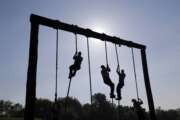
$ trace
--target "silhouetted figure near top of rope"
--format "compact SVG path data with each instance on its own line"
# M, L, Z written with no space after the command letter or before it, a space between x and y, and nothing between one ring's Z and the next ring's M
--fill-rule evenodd
M114 91L114 84L111 80L109 75L110 69L108 65L107 66L106 68L104 65L101 65L101 72L104 83L109 86L111 90L110 94L110 98L115 98Z
M143 102L139 97L138 100L134 99L132 99L134 109L136 112L139 120L145 120L145 116L143 108L140 106L144 103Z
M119 64L116 71L119 77L119 82L116 89L117 93L117 97L116 100L121 100L122 96L121 98L121 89L123 88L124 84L124 80L126 76L126 75L123 69L122 69L120 73L120 71Z
M74 64L69 67L70 70L69 75L69 79L70 79L75 76L75 75L78 69L79 70L80 70L82 61L83 59L81 55L81 52L76 52L74 56L73 55L74 63Z

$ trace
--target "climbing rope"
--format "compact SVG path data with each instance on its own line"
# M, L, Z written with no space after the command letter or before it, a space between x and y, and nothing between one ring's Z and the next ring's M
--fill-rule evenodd
M119 67L119 71L120 69L119 58L118 54L117 45L115 44L114 43L115 47L116 55L117 63Z
M75 36L75 53L79 52L78 51L78 47L77 42L78 38L77 40L77 34L75 33L74 32ZM71 81L72 77L69 82L67 94L66 98L67 97L69 97L70 87L71 87L71 83L72 79Z
M76 54L78 52L77 39L77 34L75 32L75 44Z
M68 87L67 96L65 97L69 97L69 93L71 84L71 79L70 79Z
M91 73L91 69L90 56L89 44L89 40L87 36L87 45L88 59L88 65L89 71L89 75L90 89L90 95L91 105L92 103L92 86Z
M136 88L137 99L139 99L139 94L138 85L136 72L136 68L135 64L134 53L133 48L131 48L132 55L133 65L134 75Z
M56 31L56 67L55 80L55 102L57 102L57 92L58 90L57 91L58 87L57 89L58 79L58 38L59 40L58 35L58 28Z
M120 68L119 59L117 46L118 45L114 44L115 46L116 55L117 63L119 67L118 68L120 72ZM120 100L118 100L118 119L120 119Z
M107 44L105 39L105 47L106 59L106 64L108 67L108 57L107 48Z
M108 59L107 46L106 39L105 42L105 47L106 59L106 63L107 67L109 67L108 60ZM113 104L113 97L112 99L112 106Z

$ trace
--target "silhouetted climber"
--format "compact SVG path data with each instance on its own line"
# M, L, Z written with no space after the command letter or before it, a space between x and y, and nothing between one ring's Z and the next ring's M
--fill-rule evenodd
M121 89L123 88L124 84L124 80L126 76L126 73L125 75L123 68L120 73L120 71L119 64L116 70L117 73L119 77L119 82L116 89L117 94L117 98L115 99L120 100L121 100L122 96L121 98Z
M109 75L110 69L108 65L107 66L106 68L104 65L101 65L101 72L104 83L109 86L111 90L110 94L110 98L115 98L114 91L114 84L111 80Z
M134 109L136 112L139 120L145 120L145 116L143 108L140 106L144 103L143 102L139 97L138 100L134 99L132 99Z
M82 61L83 59L81 55L81 52L76 52L74 56L73 55L74 63L74 64L69 67L70 70L69 75L69 79L70 79L75 76L75 75L78 69L79 70L80 70Z

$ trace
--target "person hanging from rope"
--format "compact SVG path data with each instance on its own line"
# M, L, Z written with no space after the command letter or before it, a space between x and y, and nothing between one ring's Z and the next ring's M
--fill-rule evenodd
M134 109L136 112L139 120L145 120L145 118L144 109L140 106L144 103L143 102L139 97L138 100L134 99L132 99L132 101Z
M101 65L101 73L104 83L109 86L111 90L110 94L110 98L115 98L114 91L114 84L111 80L109 75L110 69L108 65L107 66L106 68L104 65Z
M79 69L80 71L82 61L83 59L81 55L81 52L75 52L75 55L73 57L74 61L74 65L73 63L69 68L70 72L69 73L69 79L70 79L75 76L76 73Z
M121 98L121 89L123 88L124 84L124 80L126 76L126 75L123 69L120 71L120 68L118 64L116 71L119 77L119 82L116 89L117 95L116 101L117 100L121 100L122 96Z

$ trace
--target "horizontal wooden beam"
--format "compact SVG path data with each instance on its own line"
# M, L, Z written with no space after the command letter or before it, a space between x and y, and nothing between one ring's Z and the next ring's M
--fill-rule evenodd
M114 36L110 36L103 33L99 33L91 30L89 29L83 28L76 25L69 24L61 22L62 21L54 20L40 16L33 14L32 13L30 19L31 23L35 23L37 24L46 26L51 27L57 29L59 29L70 32L77 34L83 35L85 36L94 38L104 41L106 40L107 41L115 44L122 45L135 48L140 49L145 49L146 47L147 46L137 43L133 43L135 42L125 40Z

